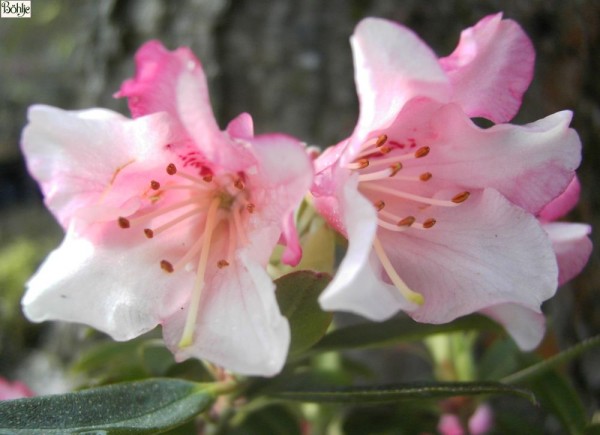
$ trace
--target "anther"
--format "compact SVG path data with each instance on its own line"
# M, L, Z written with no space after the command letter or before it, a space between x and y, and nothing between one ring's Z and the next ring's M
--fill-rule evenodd
M453 202L459 204L457 203L461 203L465 201L469 198L470 194L469 192L465 191L454 196L451 200Z
M244 190L245 186L245 184L241 178L239 178L234 181L234 185L237 189L242 190Z
M173 265L169 262L166 260L161 260L160 265L160 266L164 271L168 273L172 273L174 270Z
M385 202L382 200L378 200L378 201L374 203L374 207L375 207L377 211L381 211L385 206Z
M423 222L422 226L426 229L432 228L436 223L436 220L433 218L429 218Z
M247 211L252 214L255 210L256 205L252 203L248 203L246 206Z
M389 177L392 177L396 175L403 167L403 165L399 162L389 167L391 172L390 171Z
M392 148L386 145L387 146L382 146L378 148L378 151L383 155L390 153L392 150Z
M119 217L118 220L118 224L120 228L125 229L129 228L130 226L130 221L127 219L123 217Z
M414 154L415 158L420 158L424 157L428 155L430 151L430 147L426 146L424 147L422 147L416 150Z
M388 136L384 134L383 134L378 137L376 142L374 146L379 147L383 145L387 142L388 138Z
M209 183L212 181L213 177L212 175L206 175L201 178L206 182Z
M145 230L144 228L144 233L146 236L146 237L150 239L154 237L154 233L152 229L146 228Z
M363 159L359 159L356 163L358 164L358 169L363 169L369 166L369 160L365 158L361 158Z
M159 190L160 188L160 183L158 181L154 180L153 179L150 183L150 187L154 190Z
M408 216L404 218L397 223L398 226L411 226L416 220L417 219L413 216Z
M220 270L221 269L225 267L229 266L229 262L225 261L227 260L222 259L217 262L217 266Z
M424 172L426 173L422 173L419 177L420 180L425 182L426 181L430 180L432 178L432 174L429 172Z
M167 174L172 175L176 174L177 173L177 169L175 165L176 164L171 163L167 166L166 170Z

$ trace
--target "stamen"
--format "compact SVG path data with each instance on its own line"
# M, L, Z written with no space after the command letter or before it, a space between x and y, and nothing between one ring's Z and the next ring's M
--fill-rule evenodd
M414 155L416 158L420 158L424 157L428 155L430 151L430 147L426 146L420 148L415 151Z
M145 230L144 228L144 232L146 236L146 237L150 239L154 237L154 233L152 229L146 228Z
M380 154L384 155L390 153L392 150L392 148L388 146L380 146L378 150Z
M449 207L457 206L458 204L451 201L434 199L408 193L395 189L382 186L378 184L368 183L361 183L360 186L362 188L366 188L370 190L392 195L396 197L410 200L426 204L433 205Z
M204 279L211 240L215 226L218 222L216 218L221 199L215 196L210 205L207 215L203 241L200 256L195 283L187 314L186 322L184 328L181 339L178 345L181 348L187 347L191 345L193 341L193 336L198 313L201 294L205 284Z
M408 216L397 222L398 227L399 226L405 226L409 227L415 223L416 219L414 216Z
M369 166L369 160L365 158L361 158L356 161L347 165L347 168L352 170L363 169Z
M161 260L160 265L163 270L168 273L172 273L174 270L173 265L169 262L165 260Z
M177 173L177 169L175 165L176 164L171 163L167 166L166 171L168 175L173 175Z
M221 269L225 267L229 266L229 262L224 259L217 261L217 266L220 270Z
M239 178L234 181L234 185L237 189L242 190L244 190L245 186L245 184L241 178Z
M123 229L131 228L130 227L130 222L127 218L121 217L119 217L118 220L118 225Z
M380 147L383 145L387 142L388 136L384 134L381 134L377 139L376 143L375 141L375 145L376 147Z
M256 207L254 203L250 203L246 204L246 206L247 211L251 214L254 213Z
M157 235L174 226L186 219L193 216L198 214L205 207L197 207L169 221L158 227L153 230L151 229L145 229L144 231L149 239Z
M425 301L423 295L412 290L403 281L395 270L384 250L378 238L376 236L373 242L373 247L382 265L388 276L394 285L400 292L401 295L407 300L418 305L422 305Z
M425 182L426 181L430 180L432 178L432 174L429 172L424 172L426 173L422 173L419 177L420 180Z
M437 222L436 219L432 218L428 218L422 223L423 228L428 229L433 227L436 223Z
M240 210L236 207L235 207L230 211L233 215L234 222L238 236L241 241L242 244L244 245L248 244L248 239L242 225Z
M465 191L454 196L451 200L453 202L459 204L465 201L469 198L470 194L468 191Z
M392 177L396 175L402 168L403 167L401 163L399 162L390 167L390 172L389 177Z
M382 200L378 200L373 204L376 209L378 212L382 210L385 206L385 202Z
M159 190L160 188L160 183L158 181L152 180L150 183L151 189L155 190Z
M212 182L213 176L212 174L209 175L205 175L202 177L203 181L207 182L208 183Z
M407 230L411 227L405 226L399 226L395 224L385 221L381 219L378 219L377 222L378 226L394 232L402 232Z

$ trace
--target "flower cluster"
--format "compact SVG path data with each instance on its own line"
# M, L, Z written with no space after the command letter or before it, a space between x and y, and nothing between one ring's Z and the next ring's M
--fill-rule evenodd
M116 97L127 97L133 120L102 108L71 112L47 106L33 106L21 140L29 170L40 185L47 205L67 233L61 246L51 254L28 284L22 307L32 321L62 320L87 324L119 340L128 340L161 325L166 344L178 359L201 358L241 374L270 376L282 370L290 340L289 325L279 310L267 264L277 243L285 246L282 261L293 266L300 261L301 249L295 226L295 212L305 196L332 227L348 239L348 249L332 281L319 299L323 309L351 311L373 320L383 320L402 310L419 322L442 323L478 311L503 324L523 350L537 346L545 330L540 304L583 268L591 251L588 225L554 222L574 207L580 189L574 172L580 161L581 143L569 125L572 114L563 111L524 126L509 125L532 78L534 54L530 41L517 24L498 15L489 16L463 32L456 50L440 59L409 29L382 19L368 18L359 23L351 39L360 109L357 125L351 135L313 160L301 141L282 134L254 135L251 115L241 114L221 131L211 110L206 79L201 64L186 47L170 52L155 40L143 45L136 55L137 74L123 84ZM489 128L479 128L471 118L484 118L495 124Z

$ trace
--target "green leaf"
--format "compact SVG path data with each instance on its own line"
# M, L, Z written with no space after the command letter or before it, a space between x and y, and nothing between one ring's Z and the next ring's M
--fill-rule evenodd
M0 433L31 434L59 434L85 432L115 434L130 434L159 433L181 425L203 411L207 410L219 392L219 384L200 384L181 380L156 378L143 381L119 384L85 390L73 393L0 402Z
M287 407L280 404L266 406L249 414L239 424L235 424L227 433L230 435L253 435L274 434L301 435L300 422L296 415Z
M272 389L265 394L281 399L308 402L321 403L378 403L395 402L405 400L441 398L456 396L491 394L509 394L525 398L535 404L535 398L530 391L520 388L509 386L495 382L459 382L455 383L412 383L376 386L328 387L301 385L289 388Z
M332 320L332 313L322 311L318 303L318 297L331 279L329 275L307 271L297 271L281 277L275 281L277 287L276 296L281 312L290 321L291 335L290 355L296 355L311 347L324 336Z
M482 330L501 331L501 327L487 318L477 315L471 315L446 324L436 325L418 323L407 317L396 317L383 322L373 322L365 323L335 330L325 336L312 350L316 352L334 351L347 349L366 348L384 346L423 339L428 336L435 334L469 330Z

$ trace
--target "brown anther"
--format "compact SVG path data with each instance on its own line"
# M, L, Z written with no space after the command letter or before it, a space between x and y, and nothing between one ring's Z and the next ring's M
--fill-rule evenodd
M229 262L225 261L227 260L222 259L217 262L217 266L220 270L221 269L225 267L229 266Z
M386 145L379 147L378 151L383 155L387 154L392 151L392 148Z
M432 174L429 172L425 172L420 175L419 178L422 181L427 181L431 179L432 178Z
M118 220L118 224L120 228L125 229L129 228L130 226L130 221L127 219L123 217L119 217Z
M174 270L173 266L170 262L165 260L161 260L160 265L160 266L164 271L168 273L172 273Z
M396 175L403 167L403 165L399 162L391 166L390 167L390 171L389 177L392 177Z
M422 225L423 225L424 228L428 229L432 227L436 224L436 219L432 218L428 218L428 219L424 221Z
M414 155L416 158L420 158L424 157L428 155L430 151L430 147L425 146L420 148L415 151Z
M172 175L176 174L177 170L175 164L171 163L167 166L166 170L167 174Z
M416 220L417 219L413 216L408 216L404 218L397 223L398 226L411 226Z
M453 202L458 204L463 202L467 200L469 198L470 194L470 192L465 191L463 192L458 194L454 196L451 200Z
M381 134L377 139L376 144L375 142L376 147L379 147L383 145L387 142L388 138L388 136L384 134Z
M383 200L379 200L373 204L377 211L381 211L385 206L385 202Z
M241 178L239 178L234 181L234 185L237 189L242 190L244 190L245 186L245 184Z
M157 181L153 180L150 182L150 186L153 190L157 190L160 189L161 184Z
M152 229L146 228L145 230L144 228L144 233L146 236L146 237L150 239L154 237L154 233Z
M206 175L202 177L203 180L208 183L212 181L213 177L212 175Z
M366 158L362 158L358 160L355 162L359 165L359 169L363 169L369 166L369 160Z
M252 203L248 203L246 206L247 211L252 214L255 210L256 205Z

